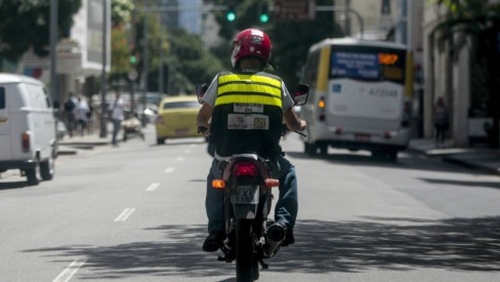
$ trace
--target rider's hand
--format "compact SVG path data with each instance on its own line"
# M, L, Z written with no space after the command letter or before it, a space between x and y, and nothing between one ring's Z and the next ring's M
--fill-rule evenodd
M305 130L307 126L307 122L306 121L301 119L300 122L300 127L299 131L301 131Z
M209 134L209 124L207 128L207 125L198 125L198 133L202 133L203 135L208 136Z

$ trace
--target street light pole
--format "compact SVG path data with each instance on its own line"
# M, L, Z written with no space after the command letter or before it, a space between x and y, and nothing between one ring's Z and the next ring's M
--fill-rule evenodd
M62 103L60 94L58 90L57 69L57 62L56 55L57 57L57 52L58 28L57 22L58 18L58 0L51 0L50 5L50 65L50 89L53 99L57 101L60 105L64 104Z
M106 100L106 72L107 50L107 6L108 0L103 0L102 3L103 7L102 26L102 34L103 32L102 41L102 61L101 84L101 108L100 131L100 138L106 138L107 134L107 116L106 111L107 113Z
M143 50L144 58L144 64L143 66L144 68L142 77L143 81L143 87L142 104L143 106L142 110L143 112L146 108L146 100L148 88L148 82L149 78L148 74L149 70L149 62L148 58L149 54L148 45L149 38L147 26L148 20L147 22L147 17L145 14L144 19L144 28L143 26L144 38Z

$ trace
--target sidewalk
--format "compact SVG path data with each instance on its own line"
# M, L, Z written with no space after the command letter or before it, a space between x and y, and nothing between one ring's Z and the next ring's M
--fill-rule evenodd
M59 146L58 151L59 155L72 155L76 154L81 150L91 150L98 146L111 146L111 132L108 132L105 138L101 138L99 130L97 130L90 134L85 134L84 136L76 135L72 137L66 136L61 140L59 142ZM117 141L122 142L121 138L118 138Z
M444 142L443 148L436 149L435 142L433 139L416 139L410 141L409 150L431 157L440 157L447 162L461 165L466 167L480 170L484 172L493 174L500 175L500 149L476 148L459 148L453 147L451 139Z

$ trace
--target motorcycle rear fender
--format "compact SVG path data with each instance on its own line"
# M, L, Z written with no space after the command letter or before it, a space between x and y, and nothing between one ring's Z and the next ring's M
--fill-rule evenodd
M258 203L256 204L233 204L233 211L235 219L255 219L257 213Z

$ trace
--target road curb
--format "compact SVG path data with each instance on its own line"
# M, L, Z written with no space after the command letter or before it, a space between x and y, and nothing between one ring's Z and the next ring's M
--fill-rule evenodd
M500 175L500 173L497 169L479 164L462 160L458 159L459 158L447 157L442 157L442 160L448 163L450 163L463 166L464 167L477 170L490 174Z

